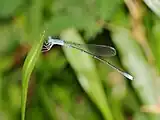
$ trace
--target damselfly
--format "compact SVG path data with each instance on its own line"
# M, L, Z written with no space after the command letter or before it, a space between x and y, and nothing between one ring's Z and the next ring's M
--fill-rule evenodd
M102 57L111 57L116 55L116 50L112 47L103 45L87 44L80 44L72 42L70 42L58 39L55 39L50 36L49 36L47 41L45 41L43 45L42 52L46 52L50 50L51 49L53 45L58 45L74 48L81 51L86 53L90 55L94 58L108 65L112 68L114 69L127 78L131 80L135 79L129 74L125 72L113 65L109 62L101 58Z

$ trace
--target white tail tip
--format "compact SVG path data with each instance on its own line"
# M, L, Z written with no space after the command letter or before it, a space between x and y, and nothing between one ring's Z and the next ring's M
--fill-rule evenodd
M129 74L124 72L123 75L127 78L131 80L134 80L134 77Z

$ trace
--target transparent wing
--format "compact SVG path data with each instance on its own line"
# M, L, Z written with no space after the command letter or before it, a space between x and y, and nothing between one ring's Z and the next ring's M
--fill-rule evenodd
M75 47L80 49L84 51L86 51L96 56L109 57L115 56L116 55L116 51L113 47L109 46L102 45L90 44L84 44L70 43L67 42L67 44L71 47Z
M89 44L91 45L87 45L87 47L89 51L90 52L91 52L95 55L100 56L104 56L108 57L115 56L116 55L116 51L113 47L109 46L101 45L95 45L91 44L93 45Z
M71 47L76 48L80 50L91 54L96 56L111 57L116 55L116 51L113 47L109 46L102 45L90 44L80 44L72 42L69 42L65 41L65 45ZM50 50L54 44L53 43L55 42L51 42L45 41L43 45L42 52L45 52ZM54 43L57 44L59 43Z

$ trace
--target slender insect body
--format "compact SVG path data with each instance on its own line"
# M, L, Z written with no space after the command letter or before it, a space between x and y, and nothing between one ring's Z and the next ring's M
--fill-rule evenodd
M70 43L69 45L65 40L64 42L64 46L68 48L72 48Z
M54 45L54 44L63 46L65 42L62 40L49 38L48 42Z
M124 76L129 79L132 80L134 79L133 76L132 76L129 74L121 70L115 66L113 65L109 62L101 58L100 56L109 56L109 57L114 56L116 55L116 51L113 47L101 45L94 45L88 44L88 47L93 48L91 49L95 51L93 52L94 51L90 51L86 49L87 45L74 43L73 42L69 42L58 39L54 39L50 36L49 35L48 40L46 43L45 41L42 49L42 53L43 52L49 51L52 47L52 46L56 44L57 45L66 46L64 47L74 48L81 51L82 52L84 52L90 55L94 58L104 63L105 64L106 64L112 68L117 71ZM94 50L99 49L101 50L99 51L104 53L99 53ZM106 55L105 54L106 51Z

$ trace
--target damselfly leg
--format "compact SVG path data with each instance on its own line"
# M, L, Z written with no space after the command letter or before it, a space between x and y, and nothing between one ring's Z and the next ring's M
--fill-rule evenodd
M50 50L52 48L53 44L51 42L45 41L42 48L42 52L46 52Z

